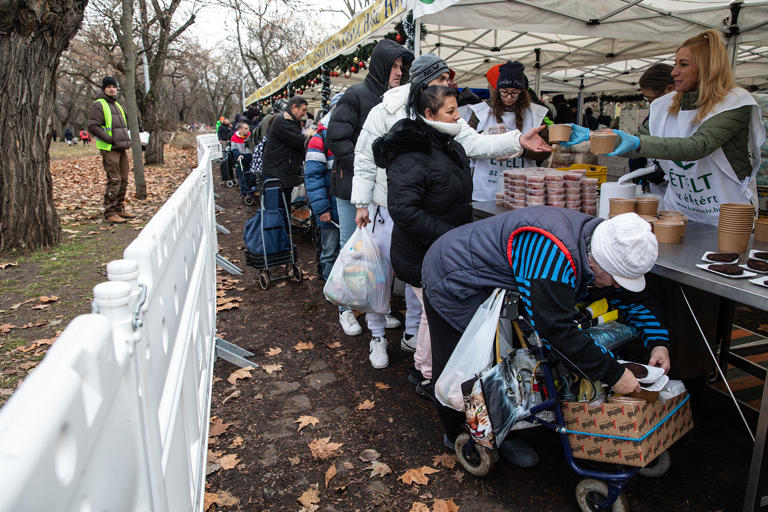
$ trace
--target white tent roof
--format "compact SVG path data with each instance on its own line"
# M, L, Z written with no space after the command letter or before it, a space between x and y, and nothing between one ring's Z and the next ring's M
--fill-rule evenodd
M672 54L682 41L709 28L727 32L732 18L729 2L706 0L672 1L664 0L493 0L435 0L432 9L445 5L444 10L422 16L419 21L426 26L427 33L421 44L421 53L431 52L443 57L456 72L459 85L485 86L484 73L491 65L509 60L517 60L526 64L526 72L532 81L537 48L540 52L543 90L576 92L583 77L585 92L612 91L637 89L636 82L643 70L653 63L672 59ZM741 84L764 83L768 72L768 24L768 2L748 1L740 3L737 67L736 74ZM417 0L411 0L409 5L415 7Z

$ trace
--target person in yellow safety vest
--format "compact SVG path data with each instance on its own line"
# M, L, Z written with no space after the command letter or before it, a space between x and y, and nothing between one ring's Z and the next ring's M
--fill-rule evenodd
M99 95L92 105L88 123L88 131L94 136L96 145L101 154L104 168L107 176L107 183L104 198L104 214L106 222L117 224L125 223L127 219L135 218L135 215L125 211L124 201L128 182L129 164L126 150L130 147L130 138L125 113L122 106L116 101L118 88L115 78L111 76L105 76L102 82L103 94Z

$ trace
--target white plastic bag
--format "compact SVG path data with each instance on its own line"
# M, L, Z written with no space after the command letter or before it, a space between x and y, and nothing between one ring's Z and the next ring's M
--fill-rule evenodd
M323 293L330 302L342 306L346 306L358 311L370 313L387 313L392 279L385 263L380 256L379 249L368 231L358 227L340 251L323 289Z
M494 342L501 310L504 299L505 291L497 288L483 304L478 308L464 332L435 385L435 394L442 405L464 412L464 400L460 384L470 379L491 365L494 360Z

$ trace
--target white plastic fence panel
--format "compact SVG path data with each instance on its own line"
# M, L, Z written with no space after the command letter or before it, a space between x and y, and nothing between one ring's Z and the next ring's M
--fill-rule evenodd
M127 326L114 328L107 317L100 315L83 315L74 319L66 328L38 366L27 378L2 409L0 416L0 512L43 511L151 510L151 495L139 416L139 388L131 359L126 352L129 330ZM129 286L124 283L105 283L121 286L127 301Z
M79 316L69 324L38 367L29 375L0 412L0 512L71 510L76 511L202 511L212 377L215 358L215 268L216 238L210 151L203 145L201 165L196 168L124 252L126 259L109 264L110 281L95 286L94 295L99 314ZM139 284L147 286L142 316L133 316L141 297Z
M138 281L148 287L141 338L147 340L148 381L146 402L153 424L148 425L152 445L158 449L150 451L157 459L150 462L163 486L159 491L166 498L171 510L201 510L203 496L212 374L215 357L216 284L215 267L216 240L211 167L207 146L203 151L202 162L168 200L124 252L124 258L138 262Z
M198 167L204 164L204 160L203 155L206 149L209 151L208 160L214 160L222 157L221 148L217 134L213 133L214 134L206 134L197 136Z

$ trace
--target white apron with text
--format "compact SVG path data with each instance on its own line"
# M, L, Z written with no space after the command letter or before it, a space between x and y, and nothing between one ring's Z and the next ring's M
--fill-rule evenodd
M676 116L667 110L675 95L671 93L655 100L651 105L649 127L651 136L689 138L697 131L702 122L720 113L747 105L753 105L750 124L749 153L752 171L749 177L739 180L721 148L717 149L706 157L692 162L686 162L657 159L668 178L668 185L661 208L682 211L690 220L717 226L720 206L724 203L739 203L746 204L754 202L755 196L754 178L760 163L760 147L765 138L765 132L760 121L760 110L752 96L742 88L734 88L725 99L721 102L699 123L693 121L698 110L680 110Z
M472 201L492 201L503 184L503 171L508 169L537 166L535 162L521 156L507 159L474 159L473 190ZM515 114L511 112L505 112L502 117L502 123L498 122L490 106L483 102L470 106L480 122L476 128L477 133L498 134L516 129ZM547 113L547 108L537 104L531 104L524 112L522 133L541 125L544 117Z

